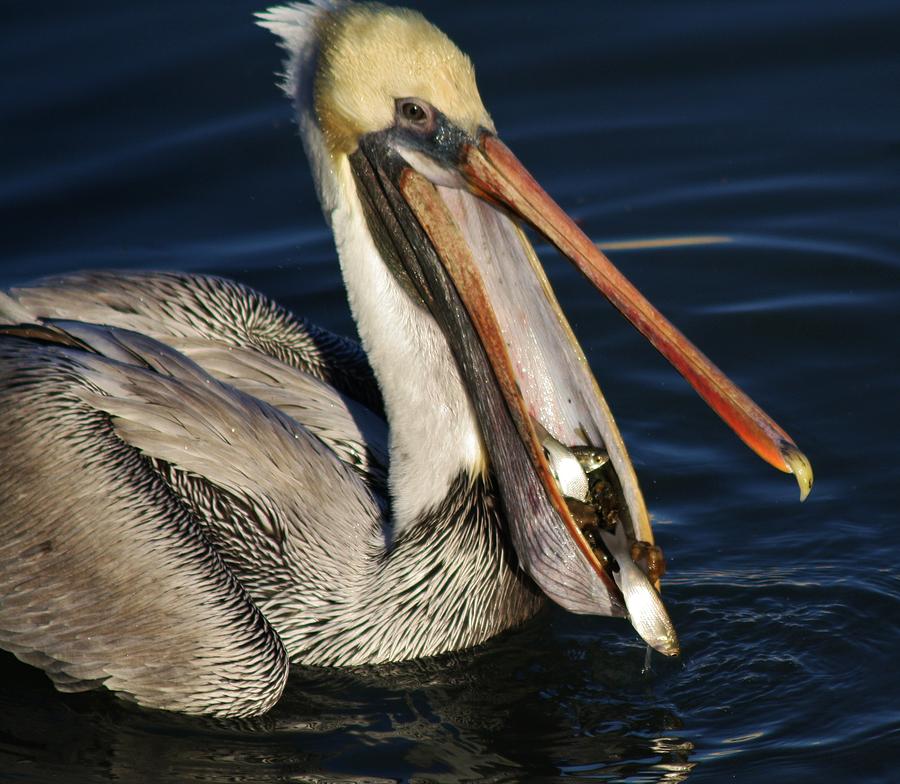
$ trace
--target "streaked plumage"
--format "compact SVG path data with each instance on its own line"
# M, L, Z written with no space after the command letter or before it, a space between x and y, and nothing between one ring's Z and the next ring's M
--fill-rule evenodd
M288 655L295 661L336 665L405 659L472 645L531 615L539 604L537 593L517 569L485 480L459 476L442 504L395 541L383 523L387 433L382 418L320 377L378 403L367 366L351 342L302 324L262 296L226 280L191 275L94 273L71 276L12 292L1 311L48 325L41 340L6 335L0 343L0 444L8 445L0 469L6 535L0 548L0 627L3 646L48 672L61 689L81 689L101 682L138 702L189 712L254 713L268 709L283 687ZM84 348L55 344L57 330ZM63 629L42 619L65 616ZM78 313L94 323L66 321Z

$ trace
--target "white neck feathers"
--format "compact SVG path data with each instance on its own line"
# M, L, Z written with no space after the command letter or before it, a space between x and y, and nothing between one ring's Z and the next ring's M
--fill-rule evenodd
M476 418L447 342L433 318L409 298L383 261L370 235L347 158L342 156L335 160L329 155L313 109L312 79L317 55L316 27L321 15L334 7L330 2L312 6L298 5L273 9L262 16L262 24L280 36L290 56L284 87L294 101L299 127L325 216L333 230L350 305L363 345L381 387L390 427L390 483L395 536L442 502L453 480L462 472L474 476L483 470L484 454Z

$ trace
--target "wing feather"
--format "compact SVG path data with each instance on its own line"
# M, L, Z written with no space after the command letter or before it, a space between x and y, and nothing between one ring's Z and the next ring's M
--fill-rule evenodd
M78 352L6 337L0 343L0 444L5 458L0 465L0 643L25 661L44 668L63 690L78 690L102 683L139 704L176 711L238 716L265 712L279 697L287 675L286 652L274 631L184 507L141 455L116 435L109 415L89 404L88 398L101 392L86 376Z
M334 549L362 559L380 535L386 495L387 434L371 372L358 345L301 322L258 293L221 279L195 275L87 273L51 280L0 295L0 321L29 323L0 337L0 451L15 455L0 467L0 645L48 672L62 690L78 690L103 684L142 704L185 712L250 715L264 711L278 698L287 672L286 659L305 637L302 626L318 623L310 608L335 600L322 592L351 564L334 557Z
M15 288L0 297L0 318L9 323L46 319L68 319L128 329L168 343L177 338L191 338L223 346L241 347L258 351L320 379L379 414L383 411L380 393L364 352L357 342L335 334L296 317L275 302L249 287L215 276L169 272L92 271L47 278L26 287Z

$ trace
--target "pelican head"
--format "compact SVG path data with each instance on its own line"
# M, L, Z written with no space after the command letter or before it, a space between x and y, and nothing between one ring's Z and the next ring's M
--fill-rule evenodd
M332 154L351 154L364 136L391 128L399 117L405 119L413 129L425 118L407 116L397 103L407 99L405 113L416 103L439 108L450 124L473 137L483 128L494 128L480 98L471 61L439 30L418 13L405 9L355 4L346 6L341 13L328 14L322 21L320 58L315 75L314 92L315 110Z
M496 484L519 563L548 597L574 612L629 616L641 637L666 655L678 652L677 636L658 595L662 561L631 461L614 420L523 228L529 226L549 240L664 354L749 446L777 468L796 474L805 493L811 482L809 464L787 435L727 379L637 292L535 181L501 141L479 95L471 62L446 36L416 12L379 5L320 1L271 9L260 21L280 36L289 54L284 87L292 98L325 213L334 231L351 305L383 392L392 432L391 465L392 509L401 527L436 500L422 484L444 485L460 467L472 474L489 470ZM444 418L422 424L410 409L430 404ZM428 465L427 476L413 474Z

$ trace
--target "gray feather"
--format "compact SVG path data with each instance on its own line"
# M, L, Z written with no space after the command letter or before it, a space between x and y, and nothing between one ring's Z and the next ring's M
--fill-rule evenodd
M303 663L341 665L412 658L476 644L534 614L542 599L516 562L488 480L461 474L440 503L394 538L384 491L387 466L386 425L366 404L367 368L350 342L322 340L255 292L215 278L199 276L81 275L16 291L0 304L0 312L20 318L26 313L31 326L0 331L0 646L48 672L62 690L106 686L142 704L193 713L251 715L265 711L280 695L289 659Z
M296 318L272 300L238 283L213 276L167 272L153 273L93 271L46 278L30 286L11 289L0 304L0 317L11 324L37 319L67 319L119 327L141 333L166 343L175 338L198 338L209 343L253 349L313 375L377 412L382 410L380 394L366 357L358 343Z
M108 417L80 399L94 393L69 349L42 348L38 353L31 344L12 338L0 342L0 443L6 445L0 467L0 491L4 497L0 548L0 641L24 660L44 668L64 691L100 683L139 703L172 710L236 715L263 712L278 699L286 677L287 661L283 647L271 627L165 484L145 467L139 455L115 436Z

